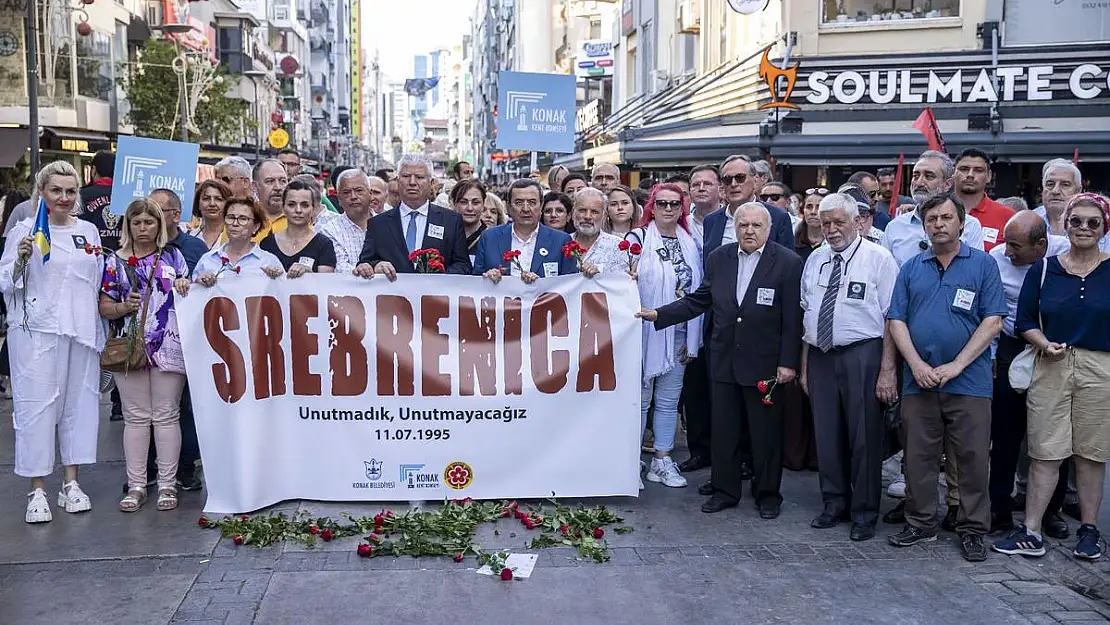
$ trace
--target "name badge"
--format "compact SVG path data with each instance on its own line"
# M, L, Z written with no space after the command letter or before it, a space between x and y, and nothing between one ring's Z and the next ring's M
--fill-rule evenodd
M83 235L71 235L75 248L82 249L88 243L87 238Z
M984 240L990 243L997 243L999 232L997 228L984 227L982 228Z
M952 305L963 310L970 311L975 298L976 292L958 288Z
M865 300L866 285L861 282L849 282L846 296L848 299Z
M171 266L167 265L162 265L161 268L162 279L174 280L177 276L175 268Z
M427 235L429 238L442 239L444 234L444 230L443 226L429 223L427 226Z
M558 262L545 262L541 265L543 266L544 277L554 277L559 275L559 271Z
M303 256L298 259L297 264L304 266L308 269L312 269L315 263L314 259L310 257Z
M759 288L757 291L757 299L756 303L759 305L768 306L772 306L774 301L775 289L769 288Z

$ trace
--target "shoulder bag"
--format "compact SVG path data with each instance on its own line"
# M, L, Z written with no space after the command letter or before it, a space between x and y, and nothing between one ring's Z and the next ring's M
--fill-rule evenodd
M1011 387L1017 392L1026 392L1031 384L1038 350L1035 346L1028 344L1014 359L1010 365L1008 375ZM1048 256L1043 259L1040 281L1040 286L1043 290L1043 287L1047 271ZM1043 316L1038 311L1038 324L1043 333ZM1040 289L1037 296L1040 301Z
M124 336L120 337L111 336L107 340L100 356L101 369L116 373L127 373L128 371L145 369L149 364L145 342L145 323L147 318L149 303L152 293L154 277L162 254L160 249L148 277L148 283L143 301L141 314L137 329L137 336L133 337ZM134 284L135 275L133 270L125 264L125 270ZM109 333L115 334L114 326Z

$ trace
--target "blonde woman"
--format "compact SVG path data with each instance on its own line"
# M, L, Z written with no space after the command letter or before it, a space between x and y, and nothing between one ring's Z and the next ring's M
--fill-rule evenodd
M37 207L42 199L49 210L50 243L48 261L31 236L35 217L14 224L8 235L0 267L0 289L6 297L10 320L6 345L10 351L15 439L15 474L31 479L25 518L26 523L43 523L53 519L43 479L54 472L56 437L64 470L63 484L57 498L58 506L71 513L91 510L91 501L78 484L78 465L96 462L99 404L99 354L106 340L96 305L101 276L101 257L86 252L86 244L91 248L100 246L99 230L90 223L71 216L80 199L77 173L71 164L59 160L43 167L36 177L32 201Z
M617 185L608 192L608 222L607 232L622 238L628 234L633 228L639 225L643 217L643 208L635 201L635 195L631 189L623 185Z
M481 222L488 228L490 228L507 223L508 219L505 204L497 194L492 192L487 192L485 197L483 210L481 216Z
M166 331L174 301L173 287L175 279L189 275L185 258L175 246L167 246L171 224L167 225L160 204L148 198L142 198L129 203L124 215L120 250L106 259L100 302L101 316L125 328L135 321L144 325L138 329L148 358L148 367L114 374L122 401L124 420L124 449L129 490L118 505L122 512L136 512L147 500L147 459L152 427L156 450L158 474L157 510L166 511L177 507L176 478L181 447L180 400L186 377L179 371L182 363L161 362L159 355L167 341L177 340Z

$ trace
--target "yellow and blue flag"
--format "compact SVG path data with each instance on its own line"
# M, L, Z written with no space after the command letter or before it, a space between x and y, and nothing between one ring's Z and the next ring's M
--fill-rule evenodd
M50 233L48 216L49 212L44 198L40 198L39 204L34 224L31 232L31 236L35 245L39 250L42 256L44 263L49 260L51 247Z

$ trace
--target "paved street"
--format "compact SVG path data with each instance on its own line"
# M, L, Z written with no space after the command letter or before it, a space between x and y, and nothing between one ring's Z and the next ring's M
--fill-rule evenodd
M982 623L1081 623L1110 621L1110 557L1091 566L1070 559L1071 540L1037 561L991 555L985 564L964 563L952 534L927 547L896 550L885 542L894 527L882 525L878 539L858 545L847 540L848 526L820 532L807 525L820 509L816 475L787 473L783 514L777 521L762 521L749 501L718 515L701 514L695 487L708 473L688 475L691 487L671 490L651 483L642 498L607 501L636 531L625 536L610 533L611 563L576 562L570 549L543 550L531 579L509 583L474 574L473 558L460 565L446 559L358 559L354 537L310 549L291 544L259 550L220 540L217 531L196 528L204 493L184 493L178 512L159 513L152 504L132 516L116 509L124 474L120 423L109 423L104 405L100 463L83 473L82 485L94 501L94 511L74 517L56 509L53 523L30 527L23 522L25 481L12 473L12 429L6 418L0 431L0 624L49 623L257 623L261 624L483 622L606 624L701 623ZM488 548L523 548L520 526L504 520L499 537L484 527L477 542ZM287 502L278 509L307 509L317 513L375 513L383 506ZM1110 529L1110 514L1103 512L1102 526ZM49 485L56 490L60 474Z

